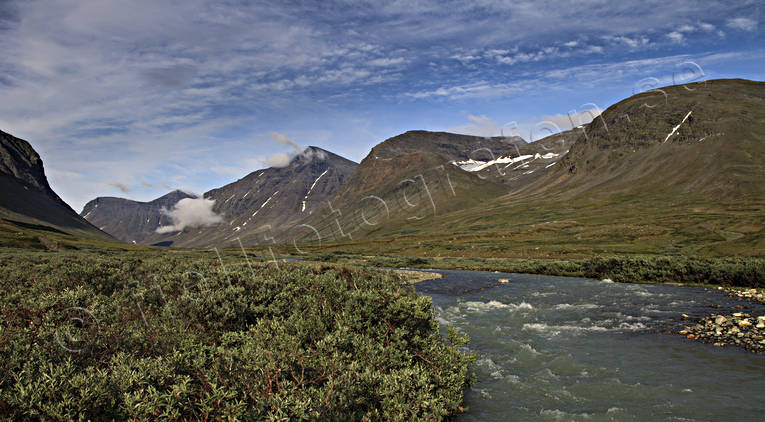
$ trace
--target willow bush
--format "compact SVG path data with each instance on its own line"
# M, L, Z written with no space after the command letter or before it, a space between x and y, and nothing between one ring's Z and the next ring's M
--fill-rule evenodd
M447 339L440 335L429 297L421 297L394 274L318 264L250 263L239 257L227 256L220 262L214 254L139 252L108 254L73 252L7 252L0 255L0 414L9 419L81 420L227 419L234 420L438 420L457 413L469 379L467 368L471 357L458 348L468 340L450 330Z

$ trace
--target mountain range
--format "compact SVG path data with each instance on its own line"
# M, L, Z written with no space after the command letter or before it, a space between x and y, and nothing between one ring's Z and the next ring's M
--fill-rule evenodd
M99 233L98 228L127 243L189 247L235 246L273 243L303 245L309 248L432 255L526 256L589 256L603 252L628 253L765 254L765 170L765 83L733 79L672 86L641 93L612 105L590 123L529 143L518 137L479 137L442 132L410 131L378 143L359 164L322 149L310 146L284 166L258 170L232 183L197 196L177 190L148 203L118 198L97 198L87 204L78 218L43 182L41 162L29 145L4 133L3 151L3 181L11 180L17 196L3 195L2 208L36 221L62 226L66 217L87 233ZM58 207L23 206L33 187ZM207 212L206 219L184 221L189 209Z
M601 254L642 254L728 256L734 255L765 256L765 83L734 79L709 81L666 87L635 95L609 107L590 123L571 132L551 136L542 141L556 143L556 138L575 137L567 153L555 163L499 197L418 220L392 220L373 233L374 238L360 238L350 243L345 239L336 246L324 245L325 250L353 249L361 253L372 254L392 250L400 254L555 258L560 257L589 257Z
M312 146L297 154L285 167L273 167L255 171L232 183L209 191L199 196L177 190L150 202L139 202L116 198L97 198L89 202L84 208L81 215L122 241L145 245L180 246L211 246L236 244L238 238L255 239L260 238L262 242L273 233L295 225L298 221L324 206L348 177L354 172L357 164L328 151ZM173 218L173 211L183 199L194 199L209 204L209 215L221 217L203 226L185 226L184 222Z

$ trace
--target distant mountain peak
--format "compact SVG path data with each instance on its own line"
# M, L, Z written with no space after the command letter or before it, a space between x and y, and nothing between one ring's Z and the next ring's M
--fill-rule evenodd
M174 200L176 202L181 199L190 198L197 198L200 196L195 193L187 190L180 189L176 189L150 202L161 202L159 201L165 202Z
M329 152L318 147L313 146L309 146L303 150L303 152L297 155L291 160L291 164L300 164L317 160L321 161L326 160L329 156Z
M176 189L160 197L148 202L141 202L128 199L111 197L98 197L88 202L82 210L81 215L93 224L115 237L129 243L140 243L146 238L153 235L158 227L172 223L162 210L172 209L180 200L190 198L199 198L195 193L180 189Z
M175 246L188 246L229 244L239 237L256 236L258 228L266 226L280 227L289 222L294 222L326 204L346 178L350 176L358 164L317 146L307 146L301 153L294 156L286 166L277 166L256 170L236 181L216 189L205 192L202 197L214 201L213 211L230 224L188 228L169 234L156 232L156 228L173 224L161 209L170 209L182 199L200 197L194 193L177 189L149 202L141 202L112 198L98 198L90 202L83 210L82 215L116 237L129 243L150 244L170 242Z

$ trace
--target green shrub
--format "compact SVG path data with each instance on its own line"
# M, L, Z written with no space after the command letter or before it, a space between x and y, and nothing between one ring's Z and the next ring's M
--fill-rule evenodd
M0 330L0 414L9 419L82 420L226 419L309 420L400 420L441 419L456 413L469 379L466 368L471 358L456 348L465 341L452 333L447 340L440 336L429 297L421 297L394 274L336 266L296 263L248 264L237 256L224 256L223 264L208 253L152 252L96 255L83 252L39 253L0 253Z

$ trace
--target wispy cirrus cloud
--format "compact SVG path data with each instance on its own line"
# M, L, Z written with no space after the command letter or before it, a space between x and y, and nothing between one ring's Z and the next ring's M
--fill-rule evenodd
M115 187L125 194L129 194L131 192L131 188L127 185L123 183L118 182L114 182L110 184Z

